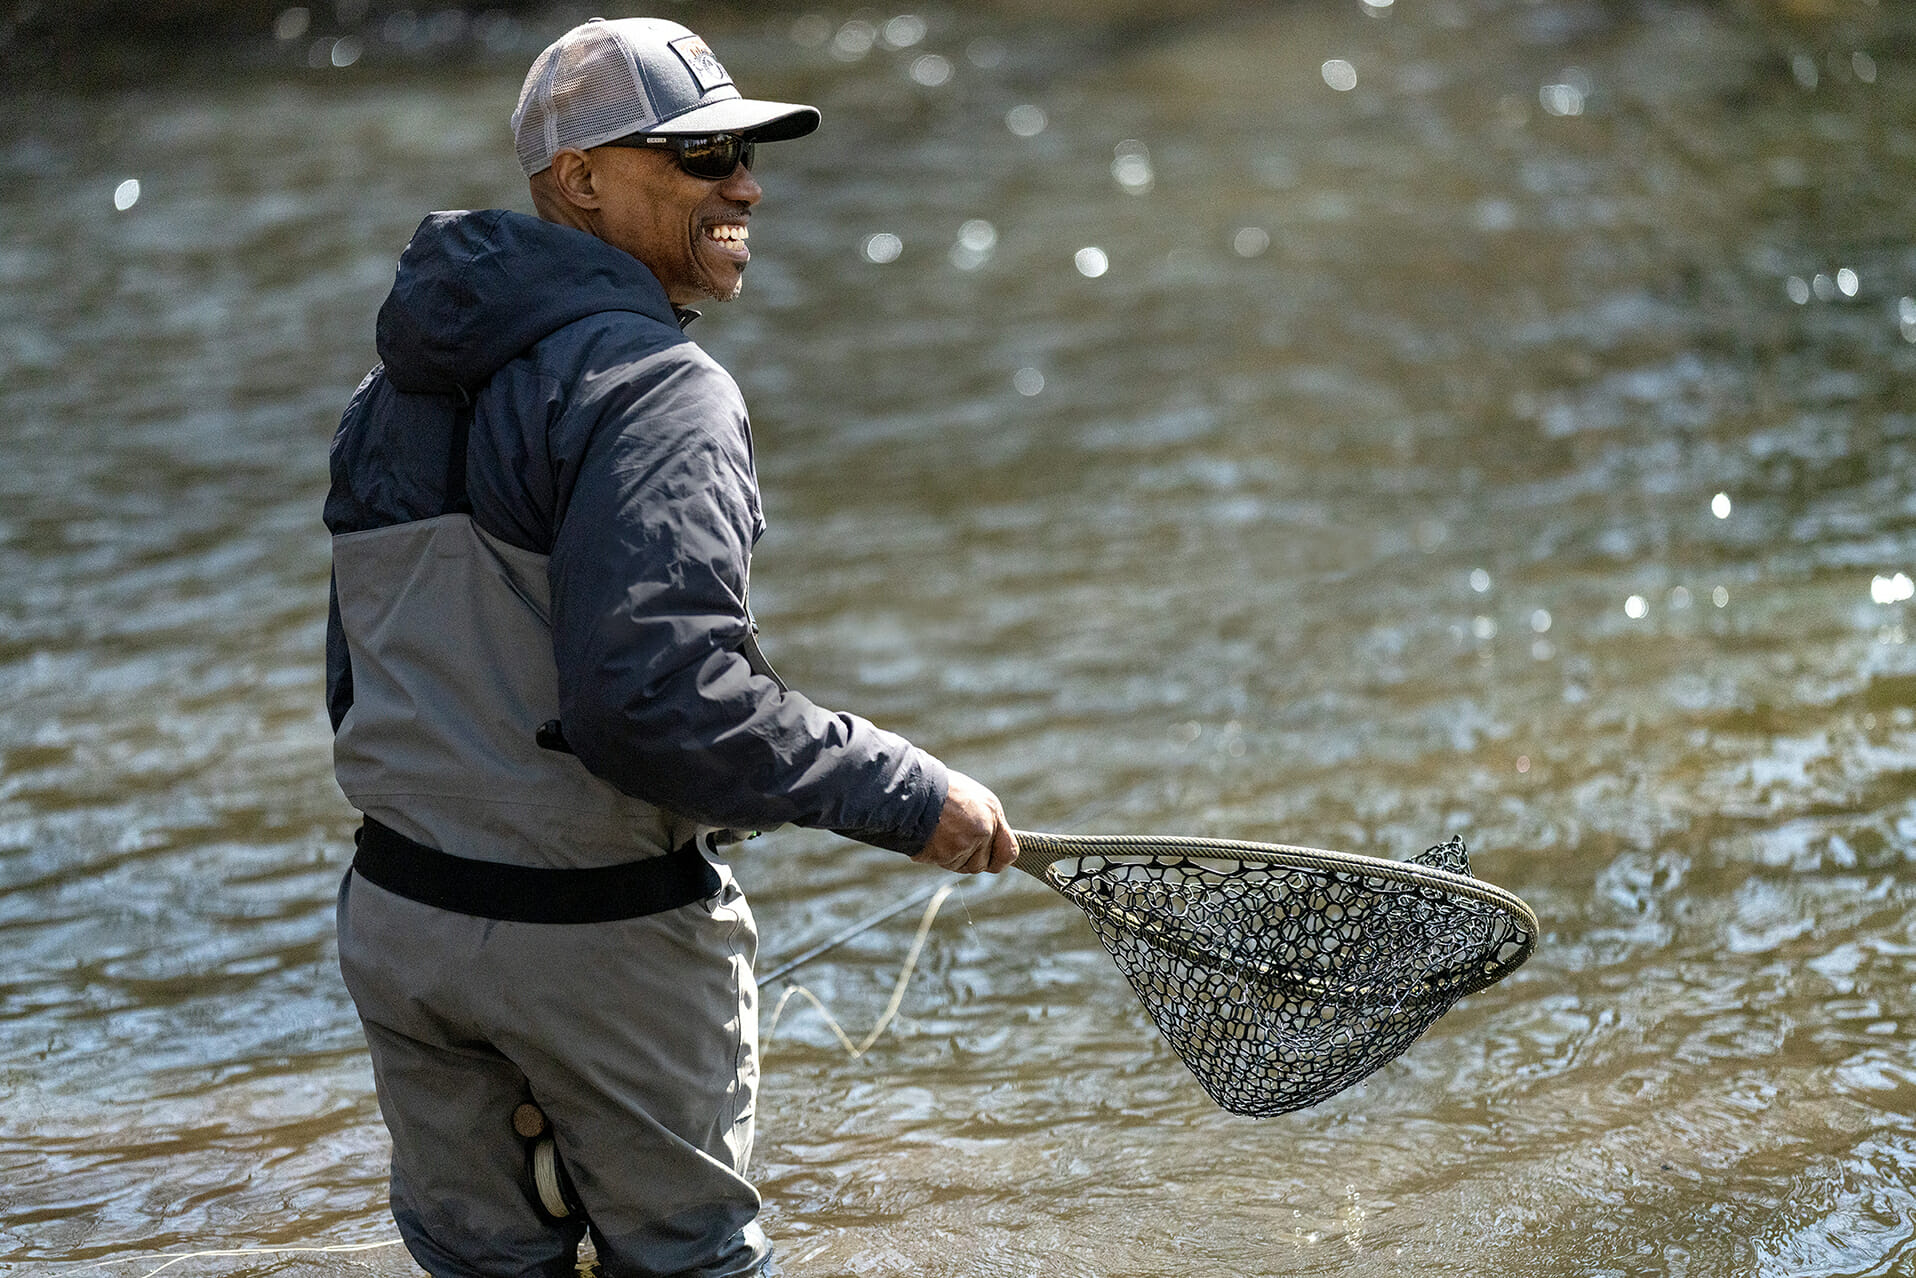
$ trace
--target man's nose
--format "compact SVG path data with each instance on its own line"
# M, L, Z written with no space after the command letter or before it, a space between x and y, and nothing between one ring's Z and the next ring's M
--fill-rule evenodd
M749 168L742 164L736 167L731 175L721 183L720 192L727 198L748 205L755 205L762 197L763 191Z

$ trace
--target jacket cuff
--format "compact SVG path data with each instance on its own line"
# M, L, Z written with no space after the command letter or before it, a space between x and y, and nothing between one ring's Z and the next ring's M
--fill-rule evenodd
M880 827L839 829L833 831L841 836L908 856L915 855L925 848L937 826L949 788L949 770L937 757L914 747L908 775L900 779L896 801L899 824Z

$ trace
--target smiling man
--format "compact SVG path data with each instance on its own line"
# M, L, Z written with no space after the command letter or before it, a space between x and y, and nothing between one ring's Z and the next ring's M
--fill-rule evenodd
M364 818L339 900L340 965L363 1022L392 1149L392 1210L414 1258L438 1278L569 1273L587 1228L608 1276L725 1278L769 1269L756 1192L747 1178L757 1079L756 930L723 850L744 834L788 823L824 828L960 873L999 872L1017 848L995 795L902 738L788 690L759 653L746 592L750 549L763 530L749 424L737 385L682 332L694 301L736 297L749 259L748 222L763 193L752 172L755 146L812 132L813 107L743 98L705 42L675 22L628 19L577 26L534 61L512 122L537 217L499 210L429 215L406 248L376 331L381 364L358 387L334 440L326 520L335 540L327 690L339 784Z

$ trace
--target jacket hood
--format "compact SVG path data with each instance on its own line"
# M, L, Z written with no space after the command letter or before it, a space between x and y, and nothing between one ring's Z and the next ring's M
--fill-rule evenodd
M502 366L551 333L582 318L605 311L637 311L678 328L674 312L654 275L634 257L584 232L506 210L432 213L422 222L400 258L394 287L378 313L375 343L389 380L399 390L415 393L473 391Z

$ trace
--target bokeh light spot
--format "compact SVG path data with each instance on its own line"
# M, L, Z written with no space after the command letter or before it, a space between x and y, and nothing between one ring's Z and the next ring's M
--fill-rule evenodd
M1872 580L1870 590L1872 601L1880 605L1885 605L1907 601L1916 596L1916 582L1906 573L1899 571L1892 576L1875 576Z
M844 61L858 61L868 55L877 42L878 30L872 23L864 19L854 18L841 25L832 40L831 48L834 57Z
M916 82L927 87L938 87L947 83L953 76L953 65L947 58L937 54L927 54L916 58L912 63L909 72L910 78Z
M1127 191L1133 194L1142 194L1149 191L1154 183L1154 173L1147 148L1143 142L1129 138L1115 146L1111 171L1114 179Z
M1048 120L1045 112L1035 105L1023 104L1012 108L1005 116L1006 127L1016 136L1028 138L1042 133L1047 126Z
M899 49L911 47L923 41L928 31L926 20L918 15L905 14L890 18L881 29L881 40L888 48Z

